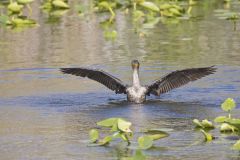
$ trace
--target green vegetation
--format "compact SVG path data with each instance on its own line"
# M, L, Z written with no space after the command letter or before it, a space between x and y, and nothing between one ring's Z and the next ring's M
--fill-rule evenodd
M238 118L233 118L231 114L231 112L236 106L236 105L235 101L231 98L227 98L221 105L221 109L226 112L227 112L228 115L226 116L219 116L214 119L214 122L220 124L218 127L221 133L235 133L236 135L240 135L240 119ZM215 138L211 134L207 132L210 129L214 129L214 127L213 123L207 120L200 121L196 119L194 119L193 122L196 126L196 128L201 128L200 130L203 134L205 138L206 141L211 141ZM236 150L240 150L240 140L234 144L232 148Z
M133 131L130 129L132 125L132 123L125 120L121 118L117 118L113 117L115 118L111 118L103 120L97 123L98 126L105 127L109 128L109 132L110 134L106 136L102 139L99 139L99 134L98 130L94 129L90 130L89 134L90 140L90 142L93 144L90 146L100 146L109 144L113 139L119 139L119 138L125 142L127 142L128 145L132 144L131 143L130 139L133 138ZM153 145L153 141L163 138L168 136L168 133L165 132L157 129L153 130L148 130L145 132L144 133L145 135L138 138L139 149L148 149L152 147Z
M31 26L36 26L37 22L32 19L28 18L31 16L32 12L32 10L29 4L33 2L33 0L19 0L15 1L11 0L7 6L6 8L7 10L7 15L1 15L0 22L5 25L9 26L12 28L18 27ZM27 16L22 13L24 13L23 11L26 7L28 10L28 14Z
M133 137L133 131L130 129L132 125L132 123L125 120L121 118L117 118L113 117L115 118L111 118L103 120L99 122L97 122L97 125L102 127L106 127L110 130L108 130L109 134L104 137L103 139L99 139L99 131L96 129L91 129L89 133L90 143L92 143L88 146L104 146L109 144L115 139L120 139L124 142L127 142L128 145L132 144L131 143L130 139L134 138ZM170 135L164 131L157 129L150 129L142 133L143 135L139 137L137 141L138 143L137 149L134 156L132 157L127 158L125 159L132 160L145 159L146 157L142 154L141 150L146 150L152 148L153 146L154 141L155 141L166 137Z
M108 128L108 133L105 137L101 139L99 135L99 131L96 129L91 129L89 133L90 141L90 146L103 146L108 145L115 139L120 139L124 142L127 142L127 146L136 144L136 142L133 142L133 137L134 133L131 128L132 127L132 123L121 118L117 118L113 117L97 122L97 126ZM240 119L234 118L232 117L231 112L236 106L235 100L228 98L222 103L221 107L223 111L227 112L228 116L220 116L215 118L214 122L221 125L215 125L210 121L206 119L202 120L194 119L193 122L195 125L196 129L200 131L204 136L205 142L210 142L216 138L208 131L218 128L221 133L234 133L239 136L240 126ZM154 141L170 136L168 133L160 129L148 129L141 133L141 135L137 138L137 142L138 146L136 147L135 154L131 157L125 158L123 159L131 160L146 159L146 156L142 152L142 150L148 150L154 146ZM240 150L240 139L231 148L235 150Z
M160 22L164 24L173 23L178 23L182 20L194 19L196 17L191 14L196 6L202 7L201 1L195 0L126 0L99 0L89 1L86 3L79 3L74 5L76 6L71 6L68 4L68 0L44 0L39 8L44 12L49 15L49 22L58 22L61 17L69 11L67 10L73 10L78 12L80 17L87 20L90 15L96 14L99 18L99 22L103 30L104 30L103 35L107 40L115 40L118 35L117 29L115 27L116 18L118 14L123 14L127 16L131 17L132 22L135 32L141 37L147 36L150 30L157 26ZM0 14L0 24L16 27L23 26L36 26L37 22L32 19L30 19L32 12L30 5L35 0L12 0L7 3L3 3L0 8L2 10L6 10L8 14ZM215 15L220 19L224 19L233 21L234 25L234 29L236 29L236 22L239 18L239 12L231 11L230 7L225 8L227 9L221 9L215 10ZM231 0L222 2L225 6L231 6L232 2ZM24 8L28 8L28 16L23 15Z

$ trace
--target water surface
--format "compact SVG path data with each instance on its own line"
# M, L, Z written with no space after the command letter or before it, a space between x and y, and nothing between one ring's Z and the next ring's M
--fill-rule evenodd
M160 23L150 31L147 37L140 38L134 31L130 17L121 13L116 16L116 29L118 33L118 37L115 42L106 41L103 36L103 32L99 24L99 16L94 16L87 20L83 20L71 11L58 22L50 24L46 15L38 10L34 11L33 16L40 22L40 27L25 30L21 32L15 32L4 28L0 28L0 139L0 151L1 159L60 159L119 159L132 155L134 149L128 148L123 144L114 143L107 147L88 147L88 131L96 126L96 122L105 118L114 117L124 117L133 123L133 129L138 137L140 129L153 128L166 128L173 129L168 138L157 141L154 148L144 153L151 159L238 159L239 153L230 149L236 140L232 140L221 134L216 130L212 132L217 138L214 142L204 143L201 133L195 132L191 120L195 118L202 119L207 118L211 120L220 115L224 115L219 106L225 98L232 97L239 103L240 87L240 61L239 52L240 48L239 29L239 21L235 31L232 22L218 19L213 10L225 8L219 1L204 2L193 8L193 14L198 18L167 24ZM180 69L215 65L218 69L217 73L158 97L152 96L148 97L149 101L143 104L129 104L124 95L116 95L101 85L90 80L68 75L64 75L59 72L59 67L83 67L100 68L113 74L131 85L131 70L130 63L131 59L138 59L141 64L141 80L143 84L147 84L169 72ZM234 116L239 117L240 109L235 109ZM240 5L236 4L233 9L239 9ZM38 6L38 1L33 4Z

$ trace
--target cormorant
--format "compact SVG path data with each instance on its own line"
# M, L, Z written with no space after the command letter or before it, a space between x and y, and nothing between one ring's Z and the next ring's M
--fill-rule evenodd
M193 68L181 70L174 71L159 79L155 81L150 85L142 86L139 79L139 70L140 64L138 60L133 60L131 64L133 71L133 80L132 87L124 83L119 79L101 70L90 69L86 68L60 68L61 71L66 74L70 74L82 77L87 77L100 83L112 90L117 94L127 94L128 101L137 103L141 103L145 101L147 96L151 94L158 96L171 90L179 87L188 83L189 82L194 81L210 74L213 74L216 70L215 66L200 68Z

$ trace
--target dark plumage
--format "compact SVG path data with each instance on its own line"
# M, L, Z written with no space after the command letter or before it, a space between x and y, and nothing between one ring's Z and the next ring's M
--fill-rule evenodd
M215 66L200 68L194 68L182 70L175 71L157 80L150 85L146 86L145 87L140 85L139 77L138 76L139 68L140 64L137 60L133 60L132 62L133 74L133 85L129 86L125 84L119 79L103 71L99 70L90 69L84 68L62 68L60 69L63 73L68 74L70 74L82 77L87 77L100 83L119 94L123 93L128 95L127 96L128 100L133 102L140 103L146 100L146 95L150 95L151 94L159 96L159 95L167 92L175 88L177 88L190 82L199 79L215 72L216 68L213 67Z
M171 73L158 80L157 80L147 87L148 93L149 94L153 94L158 96L163 93L165 93L175 88L177 88L190 82L193 81L197 80L210 74L213 74L216 70L217 69L213 67L215 66L210 66L212 67L196 68L186 69L182 70L178 70Z
M63 73L68 74L70 74L83 77L87 77L100 83L104 85L110 89L114 91L118 94L125 93L126 95L126 85L119 79L103 71L99 70L90 69L84 68L62 68L60 69Z

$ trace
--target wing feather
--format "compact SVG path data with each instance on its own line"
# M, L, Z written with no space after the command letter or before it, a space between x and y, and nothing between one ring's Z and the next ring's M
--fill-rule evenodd
M190 82L193 81L197 80L210 74L213 74L216 70L217 69L213 66L209 67L199 68L194 68L182 70L178 70L171 73L158 80L157 80L153 83L151 85L147 86L148 91L147 93L148 95L152 94L157 95L159 96L160 94L165 93L173 89L177 88Z
M59 69L65 74L70 74L82 77L86 77L90 79L94 80L104 85L108 88L114 91L115 91L115 93L119 94L123 93L126 94L126 88L127 86L119 79L103 71L99 70L90 69L84 68L63 68Z

